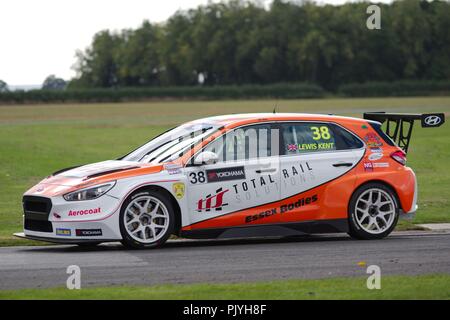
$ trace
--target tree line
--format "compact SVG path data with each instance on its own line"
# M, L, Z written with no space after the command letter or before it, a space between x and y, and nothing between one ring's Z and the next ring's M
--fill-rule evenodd
M289 82L306 82L315 83L327 89L334 89L343 84L373 81L420 80L450 80L450 3L445 1L403 0L381 5L381 30L369 30L366 26L368 3L349 3L339 6L323 5L307 2L274 0L267 8L255 1L233 0L228 2L210 4L186 11L178 11L164 23L157 24L146 21L137 29L129 29L118 32L104 30L95 35L91 45L85 51L77 51L76 78L69 82L69 88L104 88L127 87L213 85L263 84Z

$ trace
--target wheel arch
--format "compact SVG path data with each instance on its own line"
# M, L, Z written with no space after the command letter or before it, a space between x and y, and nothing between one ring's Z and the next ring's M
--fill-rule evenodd
M174 233L178 236L181 230L181 209L178 202L171 192L167 190L167 189L163 187L158 185L154 185L150 184L151 185L145 185L133 190L132 194L138 193L138 192L150 190L157 192L162 193L167 196L167 197L171 202L175 211L175 220Z
M364 186L368 184L377 183L383 185L391 190L397 201L399 205L399 209L404 212L404 208L401 200L400 199L398 192L394 186L388 182L378 179L375 179L371 180L365 181L356 186L352 194L352 195L349 199L347 207L349 212L350 208L350 203L352 200L353 196L357 190Z

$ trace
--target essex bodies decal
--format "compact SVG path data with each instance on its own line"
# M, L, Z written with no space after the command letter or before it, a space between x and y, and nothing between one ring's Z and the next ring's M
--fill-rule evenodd
M270 209L271 210L266 210L258 214L246 216L245 219L245 223L248 223L274 215L279 213L282 214L316 202L318 199L318 195L312 195L314 196L303 198L301 198L294 202L287 204L282 205L276 208Z

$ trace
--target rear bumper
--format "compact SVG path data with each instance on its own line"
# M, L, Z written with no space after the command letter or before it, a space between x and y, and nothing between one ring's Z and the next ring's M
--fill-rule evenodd
M417 179L414 173L411 174L413 174L412 177L414 180L414 193L412 201L411 209L407 212L402 212L402 215L401 213L400 218L408 220L413 220L415 216L418 209L417 201L418 197L418 188Z

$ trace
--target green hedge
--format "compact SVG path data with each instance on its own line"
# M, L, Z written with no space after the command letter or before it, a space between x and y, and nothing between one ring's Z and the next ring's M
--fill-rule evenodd
M440 95L450 95L450 81L397 81L395 82L379 82L355 83L343 85L339 87L338 92L340 95L352 97L369 97L392 96L417 96Z
M87 89L79 90L71 89L60 91L44 90L16 91L0 93L0 103L38 103L61 102L106 102L135 101L153 99L207 99L211 100L220 99L274 98L294 99L295 98L319 98L324 96L325 92L320 86L312 84L297 83L295 84L253 85L233 86L221 86L203 87L199 86L185 87L162 87L140 88L98 89Z
M335 93L327 92L318 85L303 83L263 85L221 86L203 87L199 86L185 87L162 87L140 88L96 89L69 89L61 91L43 90L15 91L0 93L0 104L51 103L78 102L82 103L91 102L111 102L174 99L180 100L185 99L217 100L224 99L278 98L283 99L318 98L334 94L349 97L411 96L444 95L450 95L450 81L399 81L397 82L377 82L348 84L340 86Z

